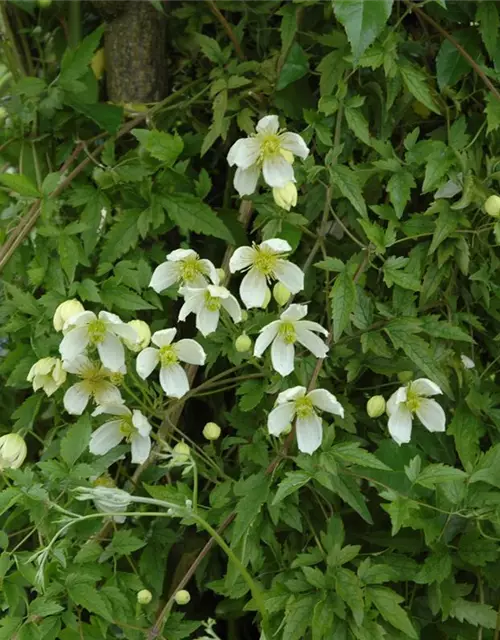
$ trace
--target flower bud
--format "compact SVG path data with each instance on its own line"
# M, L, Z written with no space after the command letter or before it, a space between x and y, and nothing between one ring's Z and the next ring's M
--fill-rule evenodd
M221 433L221 428L216 423L212 422L208 422L205 426L203 430L203 436L208 440L216 440L220 437Z
M27 377L28 382L32 383L34 392L42 388L48 397L50 396L66 381L67 373L62 367L62 362L59 358L51 357L47 357L39 360L31 367Z
M71 318L85 311L83 306L77 299L69 299L59 305L56 310L53 317L53 326L56 331L62 331L67 321Z
M397 374L398 379L402 384L410 382L413 378L413 372L411 371L402 371Z
M473 360L464 354L461 354L460 357L462 364L465 369L473 369L475 368L475 364Z
M10 433L0 437L0 470L9 469L9 468L14 469L21 467L27 455L27 447L23 438L18 433Z
M377 395L370 398L367 403L366 408L367 413L370 418L376 418L381 416L384 412L386 407L386 402L382 395Z
M266 292L264 300L261 306L261 308L266 309L271 299L271 293L268 287L266 287Z
M189 461L190 455L190 448L185 442L181 441L175 445L173 449L174 457L176 464L184 464Z
M222 284L226 278L226 273L224 269L222 268L218 268L217 267L216 272L219 278L219 282Z
M177 591L174 597L175 601L178 605L185 605L189 603L191 599L190 593L186 590L181 590Z
M250 337L246 333L242 333L235 341L234 345L237 352L242 353L249 351L252 345L252 341Z
M297 204L297 189L294 182L290 181L283 187L274 187L272 191L274 200L277 205L282 208L288 211Z
M137 594L137 602L141 605L146 605L150 603L151 602L153 597L151 592L150 591L146 589L141 589Z
M244 322L247 320L248 320L248 312L244 309L242 309L241 312L241 321Z
M500 196L496 195L492 195L486 200L484 204L484 208L487 214L491 216L496 218L500 217Z
M132 320L126 324L134 329L137 334L138 338L138 342L134 343L128 340L124 339L123 341L129 350L134 352L138 352L142 350L148 346L150 342L151 338L151 332L149 327L147 323L141 320Z
M291 292L281 282L277 282L273 289L273 296L276 301L280 306L284 306L287 303L291 296Z

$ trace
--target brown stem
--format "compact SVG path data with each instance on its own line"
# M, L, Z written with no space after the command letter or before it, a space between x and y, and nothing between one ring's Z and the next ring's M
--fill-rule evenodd
M207 0L208 5L209 5L212 12L219 21L232 43L236 52L236 53L240 60L245 60L245 56L242 50L238 39L231 26L219 9L216 4L215 0Z

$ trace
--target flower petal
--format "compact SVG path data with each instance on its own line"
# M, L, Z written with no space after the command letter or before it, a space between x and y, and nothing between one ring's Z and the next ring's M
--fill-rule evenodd
M84 326L72 329L65 335L60 344L59 350L63 360L72 361L77 356L84 352L89 342L89 338L87 328Z
M419 407L416 411L417 416L429 432L444 432L446 428L446 416L444 411L440 405L434 400L422 399Z
M260 143L258 139L254 137L248 137L246 138L242 138L236 141L229 150L227 158L229 166L236 166L245 169L255 164L260 154Z
M194 312L199 313L204 305L204 297L206 288L200 289L191 289L183 286L178 292L185 296L185 301L179 312L178 321L184 321L189 314Z
M435 395L442 394L441 388L436 384L430 380L425 378L420 378L410 383L411 391L415 392L417 395L426 397Z
M138 355L136 361L136 370L138 374L142 379L146 379L150 375L157 365L159 361L159 351L152 347L148 347L141 351Z
M260 244L260 248L265 248L269 249L275 253L287 253L293 250L289 243L285 240L278 238L273 238L264 241Z
M387 402L386 407L386 411L389 416L395 411L397 410L398 406L402 403L406 402L407 398L407 388L405 385L404 387L400 387L397 391L392 394Z
M284 391L279 394L276 401L277 405L292 401L305 396L307 389L303 386L295 386Z
M256 251L251 247L247 246L243 246L236 249L230 259L229 264L229 268L231 273L246 269L252 265L255 259L256 255Z
M179 249L174 250L168 254L167 253L166 259L172 262L176 262L184 260L188 258L198 258L198 254L194 250L190 249L183 249L179 248Z
M304 453L311 454L320 447L322 440L322 419L315 413L305 418L297 418L296 423L296 430L297 442L299 450Z
M291 304L280 316L281 319L290 320L300 320L307 315L308 307L307 305Z
M109 327L110 332L122 339L126 340L132 344L137 344L140 340L138 332L133 327L126 323L121 322L118 324L114 324Z
M69 373L81 375L82 371L87 370L93 367L92 363L88 357L84 354L80 354L69 360L63 360L63 369Z
M328 391L323 389L317 389L312 391L308 394L308 398L312 401L314 406L323 411L344 417L344 410L341 404L339 403L334 395Z
M189 391L189 382L186 374L183 368L178 364L173 364L166 367L161 367L160 372L160 383L166 395L170 397L179 398Z
M115 335L110 332L107 332L102 342L98 343L97 348L100 358L104 366L113 372L118 372L125 363L125 353L124 348L120 340Z
M268 430L271 435L278 436L289 426L292 421L295 414L295 406L293 402L287 402L277 406L269 413L267 422Z
M207 275L214 284L219 284L219 276L216 269L214 265L210 260L206 259L201 259L199 262L203 269L204 274ZM197 276L194 282L200 282L200 284L194 286L199 286L203 287L205 284L203 276L199 281Z
M235 173L233 183L235 188L240 196L241 197L253 194L256 188L260 173L260 167L256 164L246 168L238 168Z
M64 325L63 330L69 326L81 327L86 325L97 318L96 314L91 311L83 311L69 318Z
M90 394L83 383L76 383L66 391L63 400L64 406L67 412L73 415L81 415L85 409L90 398Z
M278 259L274 271L274 275L293 295L304 289L304 273L298 266L286 260Z
M276 134L279 129L279 119L277 115L269 115L260 119L256 125L256 129L257 133Z
M312 332L300 326L298 322L295 327L297 341L304 346L317 358L325 358L328 352L329 348L323 341L322 339Z
M111 404L116 405L123 404L123 400L120 392L118 388L109 381L102 381L99 386L94 392L94 399L97 404Z
M174 349L179 359L184 362L194 365L204 365L206 358L206 354L200 344L194 340L190 339L183 339L175 343Z
M134 410L132 414L132 423L142 437L146 436L150 433L152 428L149 422L146 417L142 413L142 412L138 410Z
M124 324L120 317L118 315L103 310L99 312L99 319L104 321L107 324L115 324L119 325Z
M272 187L284 187L289 182L294 180L294 173L292 165L287 162L280 154L269 156L264 158L262 169L265 182Z
M103 455L119 444L124 439L120 429L121 425L121 420L114 420L105 423L92 433L89 445L89 451L96 455Z
M196 317L196 327L204 337L214 332L217 328L219 321L220 315L220 311L211 311L203 307Z
M329 332L323 327L319 324L315 322L306 320L297 320L297 325L307 330L320 333L328 337Z
M264 274L254 268L251 268L244 277L240 285L239 293L242 300L246 307L249 308L261 307L264 302L268 288L266 278Z
M280 325L280 321L274 321L262 328L259 335L256 340L254 348L254 356L260 357L267 348L276 337L279 330Z
M107 414L115 416L122 416L120 415L130 416L131 412L124 404L118 403L106 403L98 406L92 413L92 418L103 414Z
M303 159L307 158L309 154L309 149L306 144L302 137L298 134L290 132L283 132L279 137L281 147L291 152L295 155Z
M239 304L236 298L231 294L227 299L223 299L221 304L223 308L227 311L234 323L238 323L241 322L241 309Z
M175 263L169 262L164 262L157 267L154 271L150 282L149 287L153 288L158 294L178 282L179 278L179 267Z
M151 440L149 436L144 437L139 434L137 434L132 437L131 442L131 459L132 463L137 464L141 464L145 462L149 456L151 449Z
M156 346L160 347L167 346L171 344L178 330L174 328L169 328L163 330L157 331L153 333L151 340Z
M274 370L284 377L293 372L294 368L294 360L295 352L294 345L285 343L279 335L273 342L271 348L271 359Z
M401 445L401 444L410 442L412 427L412 418L411 413L403 404L398 404L394 412L390 415L388 423L388 429L391 436L397 444Z

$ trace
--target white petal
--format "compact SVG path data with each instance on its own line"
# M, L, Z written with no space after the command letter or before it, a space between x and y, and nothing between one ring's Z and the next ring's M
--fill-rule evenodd
M328 337L328 331L323 327L317 323L312 321L304 320L300 320L296 322L296 326L299 326L304 329L311 331L320 333Z
M146 436L150 433L152 428L149 422L146 417L142 413L142 412L138 410L134 410L132 417L132 422L134 426L137 430L141 436Z
M287 162L281 155L273 155L264 158L262 169L265 182L272 187L284 187L289 182L294 180L294 173L292 165Z
M258 133L275 134L279 131L279 119L277 115L269 115L264 117L259 120L256 126L256 130Z
M286 260L278 259L277 263L274 270L274 275L293 295L304 289L304 273L298 266Z
M295 413L295 406L293 402L286 402L288 403L281 404L275 407L268 415L268 430L271 435L279 436L291 423Z
M231 273L246 269L252 265L255 259L256 255L256 251L251 247L247 246L243 246L236 249L230 259L229 264L229 268Z
M260 167L256 164L245 169L239 168L236 170L233 183L235 188L240 196L241 197L253 194L257 186L258 179L260 174Z
M173 364L166 367L161 367L160 372L160 383L167 396L177 398L182 397L189 389L189 384L188 379L184 370L179 364Z
M280 321L274 321L262 328L255 343L254 352L254 356L259 357L261 356L275 338L279 330L280 325Z
M198 254L194 250L190 249L177 249L167 254L166 259L169 261L175 262L184 260L188 258L197 258Z
M123 440L123 435L120 430L121 422L120 420L113 420L105 423L92 433L89 446L89 451L96 455L103 455L119 444Z
M305 396L307 389L303 386L295 386L284 391L279 394L276 401L278 405L283 403L292 401Z
M118 315L105 311L100 311L99 314L99 319L104 321L107 324L115 324L119 325L124 324L120 317Z
M113 372L118 372L125 363L125 353L124 348L120 340L116 336L109 332L105 334L104 340L97 345L97 349L101 360L104 366Z
M303 159L307 158L309 154L309 150L305 142L300 135L290 132L285 132L279 136L280 142L281 147L291 152L295 155Z
M87 328L85 327L78 327L71 330L65 335L60 344L59 350L63 360L72 361L77 356L83 353L87 346L89 341L89 338Z
M200 259L200 264L203 268L204 272L210 279L214 284L219 284L219 276L216 269L214 265L210 260L206 259ZM199 286L203 287L205 284L203 277Z
M305 418L297 418L296 423L296 428L297 442L299 450L304 453L311 454L320 447L322 440L322 422L320 416L313 414Z
M416 411L417 416L425 427L431 432L445 432L446 416L444 411L440 405L435 401L426 399L421 401L419 408Z
M473 360L469 357L464 354L461 354L460 357L462 364L463 365L465 369L473 369L475 368L475 364Z
M80 375L83 370L92 368L92 363L88 357L83 354L79 354L81 355L76 356L70 360L63 360L63 369L68 372L74 374Z
M229 314L234 323L238 323L241 322L241 309L239 304L237 300L234 296L230 295L227 299L222 299L222 306Z
M410 412L404 405L399 404L393 413L392 412L389 418L388 425L389 433L397 444L401 445L401 444L410 442L412 427L412 417Z
M229 166L236 166L245 169L255 164L260 154L260 142L256 137L249 138L241 138L234 143L229 150L227 158Z
M219 320L220 315L220 311L210 311L204 307L196 316L196 327L204 337L214 332L217 328Z
M137 331L133 327L126 323L120 322L120 323L109 326L109 331L120 338L125 340L133 344L138 343L140 339Z
M410 383L411 391L415 392L418 396L432 396L442 394L442 391L439 386L430 380L425 378L420 378Z
M131 439L131 459L132 463L137 464L141 464L146 461L149 456L151 449L151 441L149 436L144 437L136 433Z
M63 330L64 330L69 326L74 326L81 327L86 325L97 318L94 312L88 311L83 311L69 318L64 325Z
M106 381L102 381L99 386L94 392L94 399L97 404L112 404L114 405L123 404L123 400L120 392L118 388L110 382Z
M131 415L131 411L123 404L119 403L107 403L100 405L90 414L94 417L105 414L116 416L124 415L129 416Z
M184 321L189 314L194 312L199 313L204 305L204 297L206 289L191 289L184 287L179 290L180 295L185 295L185 301L179 312L178 321Z
M290 320L300 320L306 316L308 309L307 305L291 304L280 316L281 319Z
M300 326L300 322L296 326L296 339L312 353L318 358L325 358L328 352L329 348L323 341L323 340L310 331Z
M175 352L180 360L189 364L196 365L204 365L206 358L206 354L200 344L194 340L190 339L181 339L175 345Z
M249 308L261 307L265 299L267 290L268 290L266 277L261 272L254 268L251 268L244 277L240 285L239 293L242 300L246 307Z
M161 347L170 345L174 338L178 330L174 328L166 329L154 332L151 338L151 340L156 346Z
M407 387L400 387L397 391L392 394L387 402L386 407L387 414L390 416L398 407L402 403L406 402L407 398Z
M337 400L335 396L328 391L323 389L317 389L310 392L308 396L313 403L313 405L323 411L344 417L344 410L341 404Z
M84 383L76 383L66 391L63 400L64 406L67 412L73 415L81 415L85 409L90 398L90 394L86 389Z
M148 347L141 351L138 355L136 361L136 370L138 374L142 379L146 379L150 375L157 365L159 361L159 351L152 347Z
M272 238L264 241L260 244L260 248L266 248L277 254L291 252L292 248L289 243L285 240L277 238Z
M169 262L164 262L157 267L153 273L149 286L159 293L173 285L179 280L179 267L175 263Z
M218 285L209 285L208 284L207 289L209 293L212 297L224 299L229 297L231 295L230 294L229 290L225 287Z
M294 368L294 360L295 352L294 345L285 343L278 335L273 342L271 348L271 359L274 370L284 377L293 372Z

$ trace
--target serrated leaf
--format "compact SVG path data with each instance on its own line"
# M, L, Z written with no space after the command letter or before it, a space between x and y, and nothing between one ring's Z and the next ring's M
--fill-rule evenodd
M407 171L398 171L392 175L388 182L387 187L391 202L396 212L397 217L401 218L411 195L411 189L415 187L416 185L413 175Z
M362 217L367 218L367 212L366 205L359 182L355 173L349 167L341 165L331 165L329 169L332 181L338 188L344 197L347 198Z
M107 601L95 587L93 583L86 580L76 581L80 577L70 573L66 582L68 595L74 603L82 607L91 613L95 613L112 623L113 617Z
M407 89L416 99L427 107L431 111L437 114L441 113L439 108L434 99L429 88L425 74L419 69L405 62L398 66L404 83Z
M182 139L177 133L172 135L163 131L156 130L134 129L131 132L140 142L143 147L156 159L162 162L166 166L172 166L183 151L184 147L184 143Z
M443 40L436 60L437 82L441 90L448 86L450 87L456 84L470 69L469 64L464 58L453 44L447 40Z
M358 60L364 52L374 41L383 29L392 11L393 0L336 0L333 4L335 16L344 27L346 31L352 50L355 60Z
M473 414L463 401L456 409L451 422L447 430L448 434L453 436L455 441L455 446L461 461L465 468L468 468L475 463L479 456L480 452L479 442L485 430L483 423L478 417ZM474 482L473 477L470 482Z
M62 438L60 448L61 452L61 456L65 463L71 468L87 448L90 440L91 432L91 425L89 415L82 415L74 425L70 425L64 437Z
M420 281L416 273L405 269L408 264L408 258L405 258L392 256L387 259L383 266L384 280L388 287L392 287L395 284L404 289L412 291L418 291L420 288Z
M184 232L193 231L197 233L208 235L223 239L232 244L234 241L228 228L211 208L194 195L185 193L164 195L161 200L170 219Z
M311 623L311 612L316 602L316 596L312 595L300 595L302 596L292 597L288 602L285 611L285 625L283 633L283 637L289 640L301 640L306 636L306 632Z
M235 494L244 496L238 502L235 510L236 515L232 531L232 544L236 545L249 530L267 500L270 484L270 478L260 473L239 482L235 488Z
M309 68L307 56L305 54L303 50L297 42L294 42L283 65L276 87L277 91L281 90L302 77L307 74Z
M123 211L106 235L106 239L101 252L101 258L111 262L115 261L137 245L139 238L139 231L137 222L140 211L134 209Z
M464 480L467 478L467 474L462 470L439 463L437 464L430 464L419 474L416 480L417 483L429 488L433 488L437 484L459 480Z
M496 50L500 21L496 3L492 1L483 1L477 4L476 19L480 24L479 29L482 39L490 58L494 59L496 54Z
M456 229L458 225L458 215L447 206L442 209L436 221L436 228L433 236L431 245L429 250L429 254L432 254L444 240L450 236Z
M39 198L41 195L36 186L27 176L20 174L14 174L2 173L0 176L0 184L3 185L9 189L18 193L22 196L35 198Z
M489 605L471 601L460 598L451 602L450 615L461 622L467 622L472 625L486 629L495 629L497 625L497 613L494 608Z
M75 240L65 233L61 233L58 242L58 249L61 265L67 277L70 284L73 282L75 275L75 271L78 264L78 247Z
M485 111L487 115L487 134L497 130L500 125L500 100L492 93L488 93L486 100L486 104Z
M335 572L335 589L337 593L351 610L357 625L362 625L364 616L364 605L363 592L358 576L348 569L342 567L338 567Z
M403 632L407 637L417 640L418 636L405 610L398 604L404 600L403 598L390 589L383 587L368 587L367 592L373 603L384 619L397 629Z
M116 558L129 555L146 545L145 541L135 536L128 530L117 530L113 535L112 541L105 549L100 558L100 562L105 562L108 558L112 557Z
M339 444L334 446L331 451L335 457L344 462L360 466L383 470L390 470L390 468L371 453L361 448L360 443L353 442Z
M311 479L311 475L303 471L294 471L285 473L285 477L278 486L278 489L272 503L273 506L278 504L288 496L297 491L308 483Z
M333 335L334 343L338 340L348 325L350 320L350 316L354 309L356 298L356 288L352 277L348 271L344 269L337 277L331 292L332 303Z
M62 87L70 87L73 82L83 76L87 71L92 60L94 53L98 46L105 29L105 25L103 24L82 40L78 47L74 49L67 48L61 62L61 71L59 81Z

